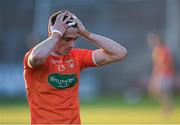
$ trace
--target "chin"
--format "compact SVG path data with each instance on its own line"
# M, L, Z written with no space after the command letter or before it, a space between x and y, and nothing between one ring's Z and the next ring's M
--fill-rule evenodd
M67 50L63 51L63 53L64 55L68 55L69 54L71 50Z
M68 55L70 53L68 52L64 52L63 55Z

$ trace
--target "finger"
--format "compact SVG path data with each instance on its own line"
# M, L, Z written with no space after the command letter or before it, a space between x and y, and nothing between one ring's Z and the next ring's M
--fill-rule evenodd
M73 14L73 16L72 16L75 22L78 23L82 24L82 22L77 18L78 17Z
M78 23L78 20L76 19L72 19L73 22Z
M70 13L70 11L69 10L65 10L64 13L64 14L68 16Z
M66 14L62 13L59 18L59 20L63 22L63 20L65 15Z
M63 19L65 15L64 13L60 13L57 18L57 20L63 21Z
M72 18L74 19L78 19L77 18L74 13L69 12L72 14Z
M70 15L70 11L66 10L64 11L63 12L63 20L61 21L63 21Z
M77 16L73 14L72 18L73 16L73 19L75 19L80 22L81 22Z
M79 19L73 14L72 18L73 16L73 19Z
M72 14L68 15L68 16L64 21L65 23L71 19L72 18Z
M80 25L82 25L82 22L77 18L75 19L73 19L73 21Z

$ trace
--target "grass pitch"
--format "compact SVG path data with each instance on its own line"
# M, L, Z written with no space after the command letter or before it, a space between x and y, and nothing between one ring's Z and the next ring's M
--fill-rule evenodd
M82 102L81 105L81 119L82 123L111 123L120 123L124 124L129 123L135 123L139 124L141 123L145 124L152 123L156 123L161 124L159 123L167 124L165 123L171 124L176 123L176 124L180 123L180 103L177 101L175 104L174 110L172 114L168 116L167 115L163 115L162 112L161 108L159 104L154 102L151 100L143 100L139 103L135 104L128 104L121 99L117 100L118 99L98 99L88 103L86 102ZM27 124L25 123L30 123L29 116L29 111L28 106L26 102L19 103L14 100L13 102L5 102L0 104L0 123L22 123Z

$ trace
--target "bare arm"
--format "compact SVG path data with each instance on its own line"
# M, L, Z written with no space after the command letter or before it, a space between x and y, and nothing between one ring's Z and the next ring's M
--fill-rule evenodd
M53 35L51 36L42 42L38 44L38 45L34 47L31 53L28 58L28 65L32 68L38 67L39 66L44 63L44 62L47 58L51 52L54 47L56 43L57 41L58 43L59 37L57 36Z
M97 65L103 65L118 61L119 61L125 58L127 54L127 52L126 48L125 48L111 39L110 39L106 37L101 36L93 33L89 33L89 34L87 37L85 34L85 36L89 41L90 42L94 44L101 49L98 49L93 52L94 54L94 59Z
M100 66L103 65L118 61L119 61L125 58L127 54L127 52L126 48L117 43L111 39L92 33L88 32L85 28L83 24L81 22L77 17L75 17L75 21L78 25L79 33L84 37L90 42L94 44L101 49L98 49L93 52L94 56L94 60L96 64Z
M32 68L37 67L43 64L52 51L54 47L59 40L65 32L66 31L68 26L67 25L66 23L72 16L73 15L68 12L66 12L58 15L54 25L52 26L51 24L51 30L54 30L54 32L51 32L50 37L40 43L34 47L31 53L28 58L28 65ZM65 14L68 14L69 13L68 17L63 21L63 18ZM58 33L59 32L61 33Z

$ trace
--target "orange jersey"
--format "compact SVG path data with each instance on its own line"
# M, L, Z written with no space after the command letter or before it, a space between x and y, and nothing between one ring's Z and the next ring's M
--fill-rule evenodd
M31 116L31 124L39 124L37 123L46 124L80 124L80 111L78 94L78 90L80 78L80 71L85 68L90 67L94 67L96 66L93 60L92 54L93 50L81 49L72 49L68 55L64 56L54 56L50 55L47 59L43 65L37 68L30 68L28 65L28 58L31 52L31 50L26 54L24 60L24 76L26 87L26 91L30 108Z
M153 51L153 56L152 54L154 68L153 69L153 73L156 74L171 75L174 73L174 68L172 62L172 58L169 50L163 45L156 47Z

